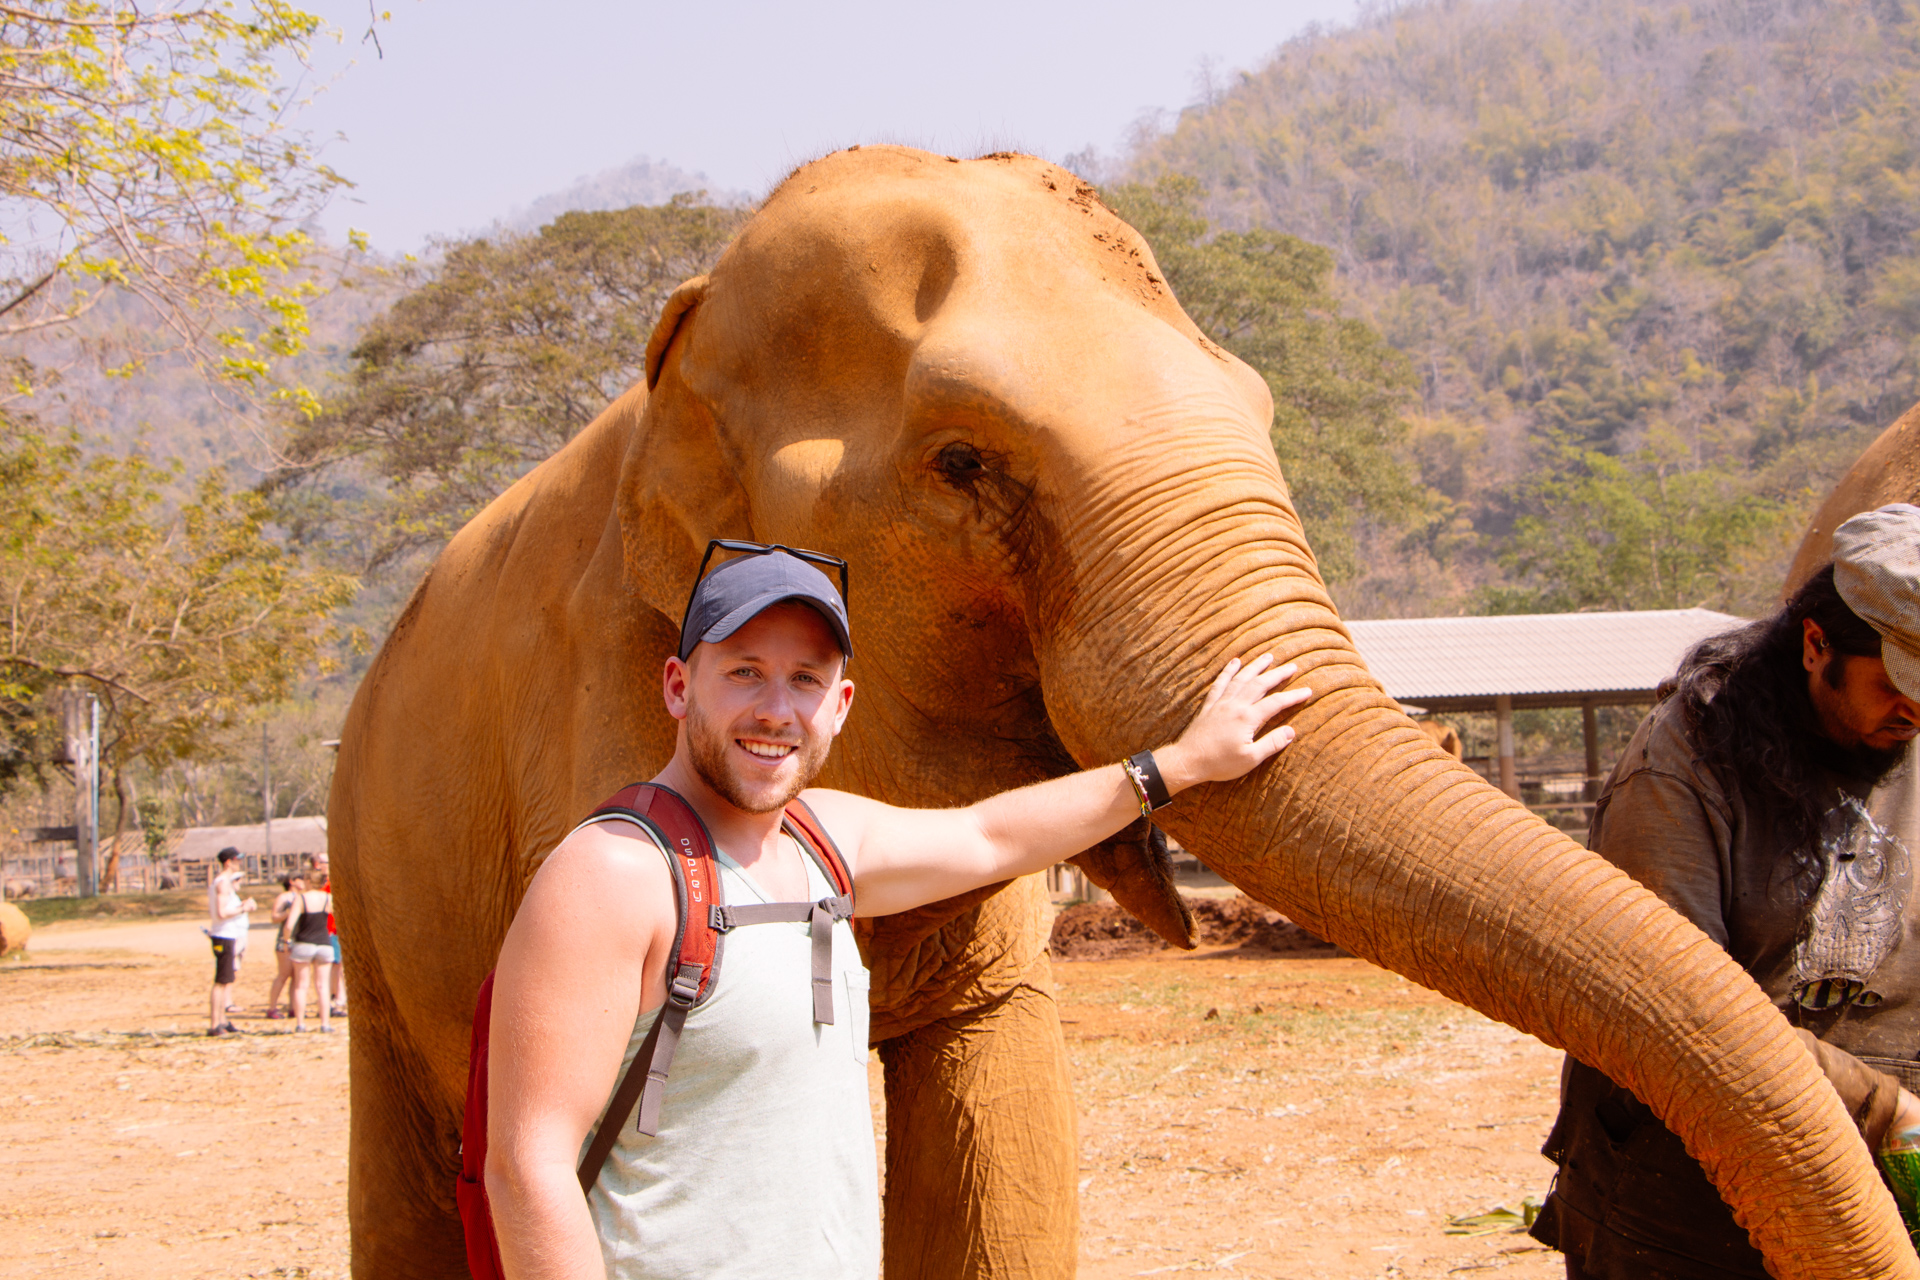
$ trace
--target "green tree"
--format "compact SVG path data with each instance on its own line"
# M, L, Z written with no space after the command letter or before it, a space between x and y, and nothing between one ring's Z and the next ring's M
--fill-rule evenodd
M1410 358L1419 376L1420 418L1484 426L1486 448L1458 501L1477 538L1449 562L1400 566L1422 608L1459 606L1507 573L1519 515L1548 519L1532 481L1543 464L1568 484L1593 475L1560 453L1567 444L1619 459L1636 478L1707 471L1702 488L1787 501L1836 480L1863 444L1920 397L1920 5L1757 0L1714 7L1669 0L1610 6L1579 0L1419 1L1368 7L1350 27L1293 40L1215 99L1183 112L1170 132L1144 141L1127 163L1135 181L1182 173L1202 182L1206 208L1234 225L1281 229L1327 247L1339 268L1330 288ZM1749 561L1748 598L1779 581L1787 548L1771 563ZM1677 456L1656 466L1639 455L1663 431L1679 440ZM1549 585L1528 569L1524 592Z
M307 332L305 303L320 288L305 268L312 242L300 226L342 181L287 122L296 104L280 68L304 58L321 20L279 0L167 0L148 8L86 0L18 0L0 10L0 339L12 340L13 400L32 389L35 377L19 339L68 326L115 289L144 301L153 320L115 345L113 358L123 370L161 351L182 354L216 387L250 398L273 396L308 403L299 388L275 385L274 366L300 349Z
M1201 211L1203 188L1194 178L1172 175L1150 184L1125 184L1102 192L1102 199L1146 238L1176 297L1203 332L1261 373L1274 400L1273 444L1325 575L1334 582L1357 573L1353 525L1366 517L1392 526L1425 513L1429 498L1399 451L1407 433L1404 415L1416 383L1409 362L1365 322L1345 315L1332 289L1333 259L1328 250L1286 234L1266 230L1216 231Z
M0 510L0 591L10 603L0 644L0 699L24 725L9 737L17 751L52 736L39 721L53 688L73 684L97 694L102 704L102 759L120 801L114 834L124 830L129 816L128 770L137 763L157 772L171 762L217 752L219 735L258 706L284 697L295 680L323 657L333 613L353 596L353 579L309 566L270 534L268 502L251 491L232 492L219 470L199 477L188 500L174 508L162 494L179 480L178 469L157 466L141 457L86 456L74 440L55 438L17 419L0 421L0 476L9 500Z
M470 239L445 246L437 261L419 272L406 295L367 327L351 353L352 371L318 414L295 424L286 449L296 468L283 486L282 506L306 537L334 539L361 572L374 570L410 550L439 545L506 486L560 448L639 377L646 341L665 300L679 283L708 269L745 215L687 195L661 206L598 212L570 212L534 233ZM357 474L366 487L356 494L332 489L341 473Z
M1784 535L1797 526L1795 509L1754 493L1747 477L1717 468L1688 468L1670 436L1623 458L1580 447L1564 448L1552 469L1529 488L1531 513L1520 517L1501 560L1512 579L1485 592L1486 612L1502 613L1704 607L1728 610L1759 602L1744 598L1753 580L1752 562L1777 552Z

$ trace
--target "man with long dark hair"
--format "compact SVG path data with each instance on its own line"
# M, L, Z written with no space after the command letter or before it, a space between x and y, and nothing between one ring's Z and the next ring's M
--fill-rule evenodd
M1761 984L1815 1054L1872 1151L1883 1151L1920 1123L1920 1031L1920 941L1911 940L1909 849L1873 803L1874 790L1908 765L1909 745L1920 731L1920 509L1903 503L1853 518L1834 535L1835 558L1774 615L1696 646L1630 742L1597 803L1588 842L1724 946ZM1568 1059L1563 1075L1561 1111L1544 1150L1561 1168L1533 1234L1565 1253L1572 1280L1766 1277L1762 1260L1696 1161L1638 1098L1589 1066Z

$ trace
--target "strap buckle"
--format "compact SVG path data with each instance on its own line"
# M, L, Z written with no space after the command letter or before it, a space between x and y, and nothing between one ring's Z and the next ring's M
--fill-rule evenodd
M698 995L703 970L698 966L684 966L669 983L668 1000L677 1005L690 1008Z

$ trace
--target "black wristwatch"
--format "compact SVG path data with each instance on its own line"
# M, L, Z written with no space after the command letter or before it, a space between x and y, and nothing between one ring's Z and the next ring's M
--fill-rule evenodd
M1143 751L1127 759L1122 765L1139 799L1142 815L1146 816L1170 803L1172 798L1161 775L1151 751Z

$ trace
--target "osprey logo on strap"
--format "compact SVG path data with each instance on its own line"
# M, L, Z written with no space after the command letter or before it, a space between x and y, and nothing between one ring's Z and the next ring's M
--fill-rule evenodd
M725 936L733 928L776 922L807 922L810 926L813 1018L817 1023L832 1024L831 928L853 914L853 885L843 858L811 810L797 799L785 809L782 826L821 868L837 894L814 902L757 904L729 907L723 902L714 845L704 823L682 797L666 787L643 782L620 790L580 825L616 820L632 822L651 832L666 853L676 898L676 934L667 967L667 998L638 1054L618 1085L577 1172L584 1193L593 1186L628 1114L639 1104L638 1131L650 1137L658 1133L659 1110L671 1062L688 1012L713 995ZM487 1068L493 975L487 975L477 999L470 1051L468 1091L456 1196L464 1228L469 1267L476 1280L500 1280L504 1276L484 1186L486 1152Z

